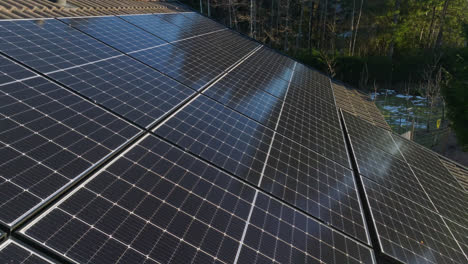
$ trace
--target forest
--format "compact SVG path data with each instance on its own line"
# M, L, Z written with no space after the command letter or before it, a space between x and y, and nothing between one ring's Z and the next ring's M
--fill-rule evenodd
M426 98L429 108L440 103L447 107L447 115L461 145L467 151L468 149L468 0L278 0L183 0L193 9L292 57L327 73L333 78L347 83L364 91L373 91L388 89L411 95L420 95Z

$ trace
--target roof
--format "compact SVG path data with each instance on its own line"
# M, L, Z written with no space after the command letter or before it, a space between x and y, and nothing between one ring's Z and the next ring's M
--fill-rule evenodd
M0 3L0 19L40 18L61 17L91 16L114 15L133 14L160 13L182 11L187 9L172 1L148 1L126 0L68 0L66 6L62 6L50 0L2 0Z

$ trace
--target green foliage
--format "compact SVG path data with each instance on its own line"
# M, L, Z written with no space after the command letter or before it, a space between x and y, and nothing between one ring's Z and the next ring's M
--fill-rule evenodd
M447 85L444 87L443 92L448 108L448 116L452 122L452 126L455 131L459 143L465 151L468 151L468 48L464 48L456 51L452 51L445 57L445 61L447 69L446 74L449 81Z

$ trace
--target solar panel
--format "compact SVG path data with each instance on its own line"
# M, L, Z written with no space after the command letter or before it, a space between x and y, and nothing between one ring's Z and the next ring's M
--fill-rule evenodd
M131 56L155 68L165 74L196 90L200 89L225 70L218 62L219 58L211 58L206 61L201 60L198 54L191 53L189 50L183 50L172 45L166 45L130 54Z
M119 52L80 32L57 20L51 19L46 19L42 20L0 21L0 51L29 66L41 72L46 73L95 61L119 55Z
M304 66L296 69L296 72L292 80L292 82L302 87L313 87L313 89L309 88L308 91L312 90L313 91L319 89L321 90L322 94L321 98L327 101L333 101L333 93L330 81L330 78L325 75L324 74L310 68Z
M149 127L172 109L182 103L190 96L196 92L185 86L131 58L126 56L120 56L106 60L50 74L51 77L83 95L128 119L143 127Z
M118 16L128 22L153 34L166 41L170 42L179 40L194 36L194 34L188 30L179 27L164 20L158 15L127 15L123 16Z
M396 155L401 160L401 155L398 149L393 140L391 135L388 131L373 125L345 111L342 111L345 124L347 128L348 133L352 136L364 142L368 142L372 145L381 150L385 151L392 155Z
M80 262L109 263L117 262L138 263L146 261L168 263L193 263L233 262L240 248L240 262L254 245L251 239L262 226L264 231L260 238L255 264L262 259L278 261L302 257L306 260L333 258L365 263L373 263L372 253L370 249L336 232L301 213L259 192L247 230L250 207L255 195L255 190L244 183L152 136L148 136L98 173L24 229L22 233L70 259ZM273 231L275 222L279 227ZM240 243L245 236L244 244Z
M2 104L0 108L2 129L0 136L1 153L0 166L2 173L0 177L0 222L11 227L37 207L44 203L57 192L84 174L111 153L121 147L139 132L138 129L119 118L90 103L41 77L37 77L0 86Z
M321 224L304 214L287 206L285 204L259 192L251 214L250 222L247 227L244 241L239 253L237 263L375 263L373 254L371 250L361 244L356 242L326 226Z
M466 258L461 251L456 241L452 236L441 216L430 210L381 186L374 182L363 177L362 179L374 222L376 227L379 240L383 253L395 258L404 263L466 263Z
M167 43L167 42L133 25L118 17L110 16L106 17L96 17L74 18L59 19L62 21L86 33L123 52L127 53L133 51L144 49Z
M199 263L230 262L234 259L254 195L254 189L213 167L152 136L147 136L139 143L91 178L34 223L20 232L35 240L77 262L108 263L156 263Z
M360 207L360 203L352 171L280 135L276 133L261 182L260 187L270 193L284 201L320 219L326 223L364 242L368 242L367 233Z
M351 144L357 161L358 169L360 174L409 199L421 205L433 210L434 209L418 180L412 172L408 164L383 151L376 148L372 149L366 149L364 144L363 144L358 140L351 138Z
M40 264L52 264L53 262L47 259L38 253L33 251L30 249L12 240L8 240L0 245L0 263L6 263L25 264L29 263Z
M163 137L189 151L236 175L245 179L254 184L258 183L267 154L268 149L273 135L273 131L246 117L225 107L209 98L201 95L163 124L156 129L155 133Z
M468 227L468 196L466 192L462 190L449 185L447 183L442 177L436 177L414 167L412 169L438 211L441 215L466 227Z
M257 88L257 87L278 98L283 99L285 95L289 85L289 80L284 80L285 76L281 76L281 74L275 74L261 71L254 67L248 65L244 62L237 67L230 71L229 75L225 77L231 81L236 83L237 87L246 86ZM257 53L260 52L264 49L263 47L245 60L248 61ZM284 73L285 75L290 74L290 70Z
M255 120L272 129L275 129L282 105L282 101L278 98L268 93L263 90L264 86L260 87L245 80L239 78L236 72L230 72L203 92L204 94L221 103ZM267 90L270 87L265 85Z
M468 228L462 226L445 218L444 219L444 220L450 230L460 246L466 257L468 254Z
M23 67L0 55L0 85L17 81L17 80L21 80L34 77L37 76L37 75Z
M221 29L225 27L215 22L205 18L200 17L193 19L188 18L182 14L174 13L169 14L163 14L157 15L161 18L179 27L187 30L191 32L196 35L206 33L215 30Z
M462 189L462 187L453 175L450 174L450 173L441 162L437 156L416 143L412 142L394 134L392 134L394 140L396 144L402 153L406 160L410 165L415 167L435 176L446 184L450 184L452 186L456 188Z
M266 48L263 48L257 52L242 63L252 71L259 72L262 74L272 74L283 79L285 81L289 82L291 78L293 72L294 64L291 65L287 64L286 65L281 62L283 62L280 58L284 57L277 55L279 54L273 55L275 53ZM267 64L268 68L264 69Z
M292 139L325 156L345 166L350 167L347 151L345 147L343 135L338 118L337 111L335 107L320 100L316 100L316 104L303 102L290 98L288 93L281 117L279 123L277 131L281 134Z

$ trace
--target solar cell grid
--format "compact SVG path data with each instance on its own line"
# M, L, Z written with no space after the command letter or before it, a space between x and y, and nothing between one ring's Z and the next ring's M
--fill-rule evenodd
M225 27L213 21L203 18L191 19L181 14L172 13L174 14L162 14L157 16L179 27L189 31L195 35L202 34L216 30L221 29Z
M284 98L286 91L287 91L289 82L283 78L286 77L280 77L277 75L261 71L254 67L246 65L245 61L236 68L231 71L229 77L233 76L232 77L232 81L235 81L239 83L239 85L246 86L260 87L263 90L281 99Z
M45 20L0 21L0 51L29 66L41 72L45 73L79 65L115 56L121 53L80 32L57 20L51 19Z
M1 85L19 80L36 76L36 74L21 66L8 59L1 55L0 56L0 85Z
M396 145L393 140L391 135L388 131L381 128L375 126L345 111L342 111L346 127L349 134L360 140L365 142L369 142L378 148L390 154L395 155L401 159L401 156Z
M307 104L299 102L296 103L292 100L287 99L283 109L282 115L280 119L277 131L281 134L296 141L297 142L349 168L349 161L344 142L343 136L337 116L336 109L331 105L325 103L317 104Z
M255 192L252 188L215 168L176 148L152 136L148 136L122 156L98 173L58 204L21 232L33 239L77 262L108 263L187 263L231 263L234 259Z
M37 253L12 240L9 240L0 245L0 263L6 263L25 264L29 263L40 264L50 264L54 263L50 261L41 256Z
M121 56L115 58L62 71L51 74L50 77L66 85L72 89L128 119L143 127L148 127L158 120L170 110L178 105L195 92L191 89L171 79L127 56Z
M408 164L377 148L366 148L366 144L361 143L362 141L354 139L351 135L351 143L355 156L360 174L409 199L434 211L434 209L422 187L412 172Z
M450 173L440 161L438 157L434 154L427 150L423 147L415 143L402 138L394 134L392 134L393 139L405 158L405 159L410 165L418 168L436 177L446 183L452 186L461 190L462 186L458 182L454 176L450 174Z
M222 30L215 32L217 33L204 35L201 39L205 42L207 46L218 51L221 56L221 53L223 57L235 57L240 58L247 54L259 45L254 42L248 40L239 35L239 34L229 30Z
M77 18L73 18L59 19L62 21L88 34L121 51L126 52L135 51L167 43L163 40L138 28L131 24L117 17L112 16L110 17L99 17Z
M289 83L293 70L279 63L273 61L269 62L261 62L256 60L255 56L258 52L257 52L242 63L251 70L262 75L272 75L277 78L281 78L284 81ZM264 48L258 51L261 52ZM266 70L265 67L269 67Z
M131 16L118 16L128 22L141 28L153 34L166 41L170 42L194 36L193 33L186 29L181 28L164 20L158 15L135 15Z
M237 78L237 73L230 72L203 92L204 94L225 105L255 120L272 129L275 128L282 104L281 100L274 96L269 94L261 89L262 88Z
M14 225L29 211L43 202L51 195L77 178L96 164L107 155L120 147L139 132L138 129L119 118L69 92L63 88L41 77L1 86L1 96L2 104L0 108L2 129L0 133L0 170L2 174L0 178L0 221L6 225Z
M213 57L204 61L199 58L198 54L194 54L178 48L172 45L167 45L130 54L133 57L155 68L165 74L196 90L200 89L214 78L224 71L225 69L219 67L220 61L216 62Z
M468 227L468 197L467 193L460 189L454 188L446 183L446 181L442 179L426 173L423 171L413 167L412 169L438 211L441 215L466 227Z
M361 211L356 187L352 171L280 135L276 134L262 179L260 187L282 200L320 219L330 225L364 242L368 241L366 229Z
M253 184L257 184L264 164L271 139L273 135L273 131L246 117L224 106L205 96L201 95L155 130L155 133L189 151L242 178L247 180Z
M253 209L250 221L237 263L374 263L374 259L372 251L368 248L340 234L326 226L320 224L311 218L300 212L291 208L280 202L271 198L264 194L259 193Z
M303 101L311 103L315 102L319 99L324 101L335 106L335 102L333 92L331 88L320 84L315 82L311 82L313 83L301 85L293 83L291 87L290 95L296 99L300 99ZM294 74L295 76L299 74Z
M466 228L460 225L445 218L444 217L445 222L451 231L453 235L462 249L466 257L468 254L468 228Z
M252 63L257 62L257 66L272 64L279 65L276 67L286 67L290 70L292 71L296 62L288 57L285 56L278 53L278 52L271 49L265 47L262 51L262 52L257 53L252 61ZM301 64L297 64L300 66L301 68ZM287 79L289 82L289 77Z
M243 57L246 54L232 54L224 52L220 49L218 47L207 44L203 39L205 37L198 37L174 43L173 45L188 54L192 54L197 57L199 61L205 62L207 64L211 67L221 69L223 70L227 68Z
M296 73L293 77L292 82L300 86L311 86L320 85L326 88L329 93L332 93L332 89L329 77L317 71L307 67L303 67L300 69L296 69ZM327 96L331 96L328 93Z
M405 263L466 263L466 258L461 251L455 240L450 233L440 216L432 211L413 202L393 192L366 178L362 178L368 200L379 238L379 241L383 252Z

